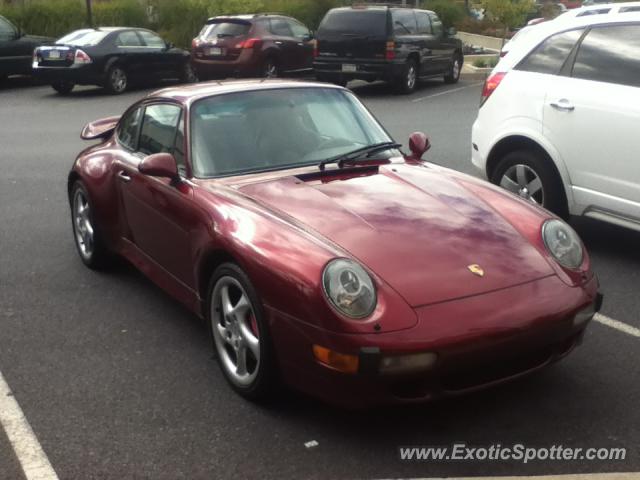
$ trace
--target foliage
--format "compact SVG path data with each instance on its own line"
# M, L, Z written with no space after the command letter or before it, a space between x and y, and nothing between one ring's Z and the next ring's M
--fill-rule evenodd
M426 9L434 11L442 21L446 28L453 26L465 17L465 10L458 4L449 0L428 0L425 5Z
M535 5L533 0L483 0L483 6L490 17L504 28L505 36L508 29L520 26L524 21L528 13L535 9Z
M477 59L473 61L472 65L475 67L480 68L493 68L497 65L498 61L498 58L494 57L488 59L482 58Z

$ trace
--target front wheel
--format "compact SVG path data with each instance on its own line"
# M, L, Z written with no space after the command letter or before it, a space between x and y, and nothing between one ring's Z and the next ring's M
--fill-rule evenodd
M92 269L98 269L106 265L108 257L108 252L105 247L96 224L92 206L86 188L80 181L76 181L71 191L71 207L72 225L75 243L78 252L81 259L85 265Z
M221 369L226 379L233 389L245 398L252 400L265 400L272 394L275 380L275 370L268 327L258 295L246 274L236 264L226 263L216 269L212 277L209 288L207 316L214 348Z
M409 59L406 63L402 75L398 79L396 83L396 90L400 93L405 94L409 94L413 92L416 88L418 81L418 69L415 60Z
M445 83L449 84L453 84L458 82L460 75L462 67L462 62L460 57L456 55L451 61L447 74L445 74L444 79Z
M128 84L128 76L125 70L121 66L115 65L110 67L106 74L105 84L104 86L107 91L112 94L120 94L126 91Z
M268 57L264 62L262 69L262 78L277 78L279 75L279 71L277 63L274 58Z
M566 197L561 179L545 158L537 152L526 150L518 150L507 153L498 163L490 178L491 182L504 188L526 200L545 208L564 218L568 216Z
M60 82L55 82L51 84L52 88L59 94L62 95L66 95L70 93L74 89L75 85L73 82L65 81L58 81Z

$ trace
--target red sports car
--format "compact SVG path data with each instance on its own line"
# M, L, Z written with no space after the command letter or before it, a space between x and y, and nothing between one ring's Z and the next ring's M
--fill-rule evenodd
M82 261L91 269L106 265L112 253L125 257L157 284L208 322L220 367L233 389L252 400L266 397L279 380L328 401L352 406L417 401L475 390L529 373L563 357L577 345L602 300L587 254L578 236L567 224L537 206L478 179L420 160L430 143L422 133L410 137L411 155L404 155L386 131L348 89L324 84L283 81L239 81L178 87L158 91L135 103L122 115L89 123L81 138L102 140L80 153L67 179L75 242Z

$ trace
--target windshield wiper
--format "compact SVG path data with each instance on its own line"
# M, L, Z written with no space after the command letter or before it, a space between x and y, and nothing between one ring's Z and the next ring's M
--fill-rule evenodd
M326 159L320 162L318 166L321 171L324 171L326 165L332 163L337 163L339 168L343 168L344 164L347 163L354 162L364 156L368 159L369 158L376 153L386 150L401 147L401 144L393 142L381 142L356 149L352 151Z

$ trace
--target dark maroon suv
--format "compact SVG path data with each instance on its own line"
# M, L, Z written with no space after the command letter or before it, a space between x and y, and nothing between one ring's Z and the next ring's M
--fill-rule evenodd
M312 32L300 22L292 18L275 14L252 14L250 15L224 16L210 18L192 44L192 65L197 76L201 79L221 78L231 76L246 76L275 77L288 73L310 71L312 67L314 42Z

